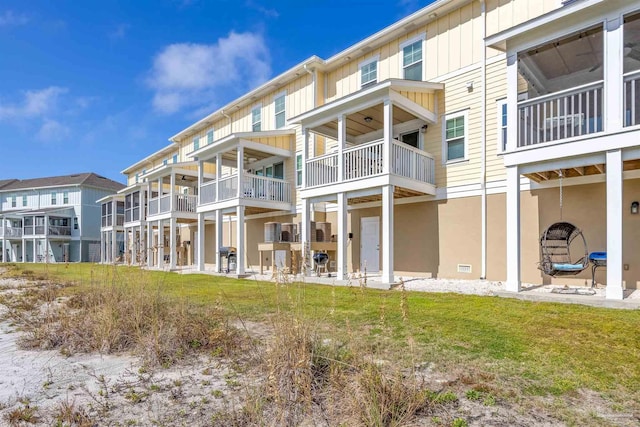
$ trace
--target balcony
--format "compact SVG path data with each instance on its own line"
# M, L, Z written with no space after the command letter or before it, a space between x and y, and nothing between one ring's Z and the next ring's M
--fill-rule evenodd
M48 231L46 235L50 237L63 236L71 236L71 226L48 225ZM40 236L45 235L45 225L25 225L22 234L25 236Z
M125 215L124 222L125 224L133 222L136 222L140 220L140 208L141 207L137 206L129 209L125 209Z
M338 152L313 158L306 162L306 189L340 183L356 181L387 175L391 175L414 181L418 186L422 183L435 186L435 160L431 154L403 143L397 140L392 140L390 152L391 161L389 174L385 173L384 166L386 162L384 146L384 140L378 140L345 149L342 154L342 163L344 168L343 179L339 181L339 164L340 160Z
M22 237L23 232L22 228L14 227L8 227L4 228L0 228L0 237L8 239L14 238L18 238Z
M173 212L181 213L195 213L197 204L197 196L180 194L174 194L174 201ZM171 207L171 194L161 196L149 199L148 209L148 213L150 216L172 212Z
M640 125L640 71L636 71L634 72L626 73L624 77L624 96L625 126L633 126Z
M291 184L285 180L255 175L242 174L242 191L238 191L238 175L237 174L221 178L217 187L215 179L202 185L200 189L200 206L237 199L242 199L246 201L268 202L279 203L291 203ZM218 187L219 194L215 194Z

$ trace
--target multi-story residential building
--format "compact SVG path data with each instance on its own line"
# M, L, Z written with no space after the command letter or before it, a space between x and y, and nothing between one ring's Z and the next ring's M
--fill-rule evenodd
M392 283L398 275L431 275L435 277L507 280L509 290L519 291L521 283L591 283L591 270L583 269L571 277L555 278L540 271L540 234L559 219L578 225L591 250L607 251L607 270L596 274L610 298L622 298L624 286L635 287L640 277L640 264L633 258L637 244L640 132L640 0L439 0L326 60L313 56L171 137L168 146L124 170L129 186L123 192L142 212L125 234L149 266L192 264L199 270L222 268L219 255L232 245L238 253L236 273L287 258L290 250L305 258L314 251L327 251L339 280L356 270L379 271L384 282ZM275 222L286 224L291 243L265 242L265 227ZM317 223L324 223L323 233L316 234Z
M122 184L93 173L83 173L63 176L20 180L16 179L0 181L0 239L2 262L67 262L98 261L100 257L100 205L96 203L96 199L112 194L122 188Z

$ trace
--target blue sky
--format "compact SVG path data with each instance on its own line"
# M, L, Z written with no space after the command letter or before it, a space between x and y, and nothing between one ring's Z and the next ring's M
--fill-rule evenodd
M73 1L69 0L44 1L2 0L0 4L0 97L1 167L0 178L26 178L92 171L123 182L120 171L168 143L168 138L205 115L312 55L326 58L428 4L433 0L282 1L240 0Z

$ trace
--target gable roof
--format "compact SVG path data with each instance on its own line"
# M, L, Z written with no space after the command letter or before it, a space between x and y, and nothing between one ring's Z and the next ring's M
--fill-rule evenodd
M115 192L125 187L124 184L120 183L94 173L91 172L87 173L83 173L60 176L37 178L21 180L8 180L0 181L0 192L11 191L27 189L53 187L70 186L89 186L107 190L111 190ZM8 183L3 186L2 183L6 181Z
M7 179L3 180L0 180L0 189L1 189L8 185L17 181L19 181L16 179Z

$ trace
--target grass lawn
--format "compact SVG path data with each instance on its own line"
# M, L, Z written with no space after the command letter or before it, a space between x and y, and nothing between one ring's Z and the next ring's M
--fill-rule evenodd
M91 264L18 265L14 275L27 270L51 280L78 284L68 292L106 283L133 280L146 281L167 295L203 306L216 303L241 320L267 321L276 310L296 310L317 325L327 337L357 336L370 351L383 358L413 365L433 363L441 370L463 370L468 387L489 390L498 397L524 403L531 396L541 396L559 406L557 414L571 425L572 419L567 401L578 397L583 390L595 391L615 410L638 413L640 408L640 311L606 309L575 305L524 301L506 298L414 292L383 291L359 287L335 287L310 284L292 284L278 287L271 283L194 274L179 274Z

